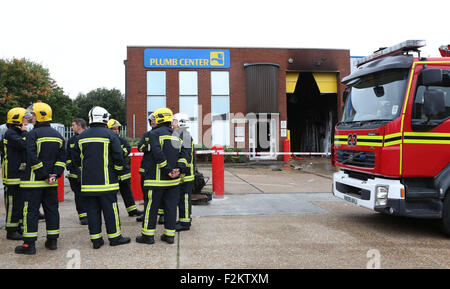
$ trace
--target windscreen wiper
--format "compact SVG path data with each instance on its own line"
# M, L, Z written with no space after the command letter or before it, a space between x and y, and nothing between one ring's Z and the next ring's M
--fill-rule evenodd
M372 119L374 120L369 120L363 122L379 122L386 121L390 121L393 119Z

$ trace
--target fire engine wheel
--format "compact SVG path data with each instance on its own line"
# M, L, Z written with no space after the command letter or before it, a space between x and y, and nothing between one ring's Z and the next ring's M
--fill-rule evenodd
M447 192L446 196L444 200L443 209L443 216L441 222L442 229L445 234L450 237L450 192Z

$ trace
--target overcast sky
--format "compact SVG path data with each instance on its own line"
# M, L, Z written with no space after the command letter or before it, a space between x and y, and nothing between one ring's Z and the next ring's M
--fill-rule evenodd
M153 1L129 0L123 1L107 0L58 0L15 0L0 2L0 58L25 58L38 63L49 69L51 76L71 98L99 87L117 88L124 92L125 80L123 61L126 57L126 47L134 45L145 46L185 46L331 48L349 49L352 56L364 56L383 46L390 46L409 39L425 39L428 47L422 48L423 56L439 56L438 46L450 43L448 1L437 0L413 1L378 0L374 1L327 1L241 0L167 0Z

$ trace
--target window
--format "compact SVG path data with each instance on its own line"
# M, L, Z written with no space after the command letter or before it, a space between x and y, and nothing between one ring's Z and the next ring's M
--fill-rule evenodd
M342 122L370 121L377 120L392 120L399 117L406 87L408 72L407 70L395 70L361 77L359 81L352 85L342 115Z
M198 79L196 71L179 71L179 112L188 115L190 120L190 128L188 129L193 139L196 144L198 143Z
M230 111L229 82L229 71L211 71L211 103L212 125L212 145L230 145L230 121L229 117Z
M166 75L165 71L147 71L147 119L150 114L159 108L166 107ZM147 130L151 129L149 124L147 120Z

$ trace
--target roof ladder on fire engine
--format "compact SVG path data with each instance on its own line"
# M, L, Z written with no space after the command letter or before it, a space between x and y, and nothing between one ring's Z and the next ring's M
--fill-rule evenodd
M357 61L356 65L359 66L368 62L381 58L388 56L406 54L407 56L409 52L417 52L420 59L420 51L418 48L425 46L426 44L425 40L408 40L393 46L381 48L370 55L362 58Z

